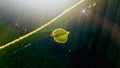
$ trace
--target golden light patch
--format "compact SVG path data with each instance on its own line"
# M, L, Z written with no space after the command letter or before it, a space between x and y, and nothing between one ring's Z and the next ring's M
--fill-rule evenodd
M57 30L56 28L53 32L52 30L52 33L49 35L53 37L54 41L56 41L58 43L66 43L68 39L68 36L70 32L66 31L65 29L59 28Z

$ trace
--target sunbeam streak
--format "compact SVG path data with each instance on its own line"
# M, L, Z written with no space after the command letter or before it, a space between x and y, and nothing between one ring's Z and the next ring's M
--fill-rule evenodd
M81 11L86 8L90 6L91 5L92 5L97 1L95 0L81 0L81 1L77 3L71 7L67 9L62 13L56 17L46 24L31 32L17 39L12 41L13 42L10 42L0 47L0 57L5 55L8 54L12 53L14 51L19 49L23 47L34 40L34 41L38 39L36 38L39 38L46 34L50 34L50 32L65 22L65 20L67 20L71 18L73 16L80 11Z

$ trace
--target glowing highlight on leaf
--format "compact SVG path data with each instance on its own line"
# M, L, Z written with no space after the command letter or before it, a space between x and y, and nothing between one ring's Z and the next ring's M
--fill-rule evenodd
M59 29L56 29L53 31L52 32L50 35L54 38L54 42L55 41L58 43L66 43L68 39L68 36L70 32L67 31L61 28L57 28Z

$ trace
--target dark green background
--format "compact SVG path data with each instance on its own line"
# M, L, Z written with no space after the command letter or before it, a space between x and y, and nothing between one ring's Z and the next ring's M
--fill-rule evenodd
M79 13L67 21L66 20L67 23L59 26L69 31L70 33L68 42L64 44L59 44L54 41L51 36L46 36L41 39L38 39L38 41L34 41L32 44L30 41L31 46L28 47L23 49L18 50L17 52L0 59L0 68L119 68L120 66L120 56L119 58L120 52L120 45L119 38L113 37L111 37L115 35L112 35L112 29L116 28L113 26L116 25L119 27L116 29L115 30L120 32L119 25L120 27L120 1L118 0L98 0L97 6L87 9L88 14L92 14L89 16L84 15L86 14ZM24 25L20 28L13 26L13 23L9 23L7 22L12 22L17 18L13 17L14 18L4 16L0 18L0 45L2 45L11 41L27 33L23 31L22 27L26 27L30 30L27 31L29 32L33 30L39 26L37 25L36 24L33 28L32 25L33 24L28 24ZM108 27L104 28L104 25L106 20L108 20L107 25ZM69 53L69 48L72 51L70 52ZM103 18L101 18L97 17L99 16ZM109 26L113 25L110 28ZM23 22L27 22L29 21L25 21ZM118 37L120 36L119 34Z

